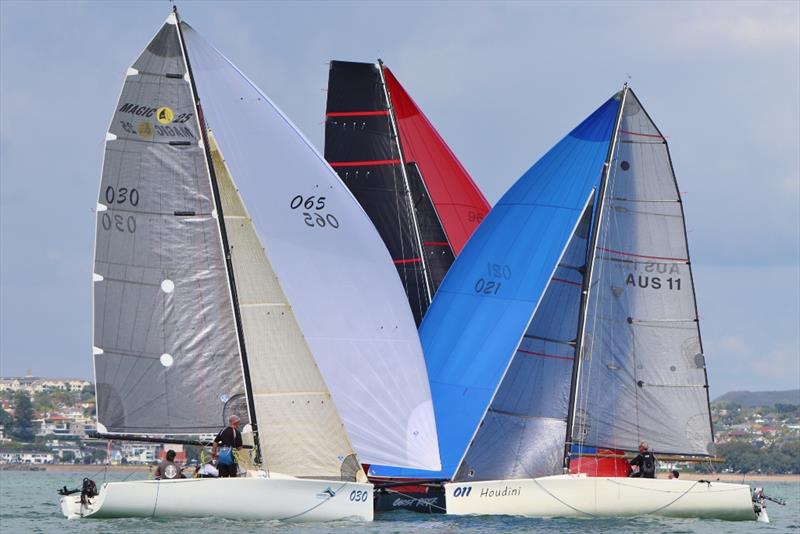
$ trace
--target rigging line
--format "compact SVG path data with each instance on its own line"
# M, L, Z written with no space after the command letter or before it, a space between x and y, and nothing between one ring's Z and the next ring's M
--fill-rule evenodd
M293 515L278 519L282 521L288 520L299 517L308 513L331 500L334 497L329 497L313 506L305 510ZM334 496L340 492L349 482L345 482L335 490L333 490Z
M671 501L666 504L651 511L644 513L649 515L656 514L661 511L665 509L684 497L694 489L702 481L695 481L687 490L683 492L677 497ZM636 486L622 484L613 480L609 481L623 487L633 487L638 489L640 487ZM659 490L648 490L651 491L661 491Z
M579 509L562 500L551 492L545 487L534 477L533 482L538 486L546 493L560 503L569 508L581 514L586 515L590 517L599 517L596 515Z
M393 489L388 488L384 488L387 493L393 493L407 498L413 501L417 501L422 502L429 508L436 508L442 511L442 512L446 512L446 508L435 504L431 503L424 502L421 498L417 498L412 496Z

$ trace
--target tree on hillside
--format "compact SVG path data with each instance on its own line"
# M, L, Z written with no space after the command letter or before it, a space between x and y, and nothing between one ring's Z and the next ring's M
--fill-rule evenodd
M13 424L10 435L20 441L29 442L34 440L35 435L33 429L33 412L31 400L29 396L26 392L20 391L14 395L14 408L15 414Z

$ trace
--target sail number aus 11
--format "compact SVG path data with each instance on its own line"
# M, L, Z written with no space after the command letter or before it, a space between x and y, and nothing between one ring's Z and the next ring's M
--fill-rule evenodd
M336 217L331 213L320 213L325 209L326 203L326 197L322 196L317 197L313 195L306 197L302 195L296 195L291 200L289 205L292 210L302 210L303 220L306 225L310 227L320 228L329 227L335 229L339 229L339 223Z
M474 287L474 291L479 294L493 295L497 295L501 287L503 282L511 279L512 274L510 266L504 264L500 264L489 262L487 265L487 275L478 279L475 283Z

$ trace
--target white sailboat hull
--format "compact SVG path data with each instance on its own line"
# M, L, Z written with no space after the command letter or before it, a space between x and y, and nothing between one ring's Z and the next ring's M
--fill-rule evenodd
M366 521L373 520L373 484L362 483L288 478L241 478L158 480L104 483L98 495L90 499L90 504L81 506L79 493L61 498L62 511L67 518L172 517L202 517L207 516L240 519L303 521L326 521L350 518Z
M598 477L589 477L577 475L558 475L533 479L449 483L445 485L447 513L457 515L513 515L539 517L610 517L652 515L676 517L711 518L731 520L754 520L756 516L753 510L750 488L746 485L714 482L709 483L683 480Z

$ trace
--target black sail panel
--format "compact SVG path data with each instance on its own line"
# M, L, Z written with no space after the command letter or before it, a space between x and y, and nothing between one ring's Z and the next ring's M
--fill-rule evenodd
M413 162L406 164L406 173L411 191L412 200L416 214L418 224L431 292L435 293L454 260L454 254L431 200L418 166Z
M406 291L417 326L421 321L429 304L422 255L406 188L401 153L393 132L389 110L380 74L375 64L331 61L326 118L325 157L359 202L376 227L392 257Z

